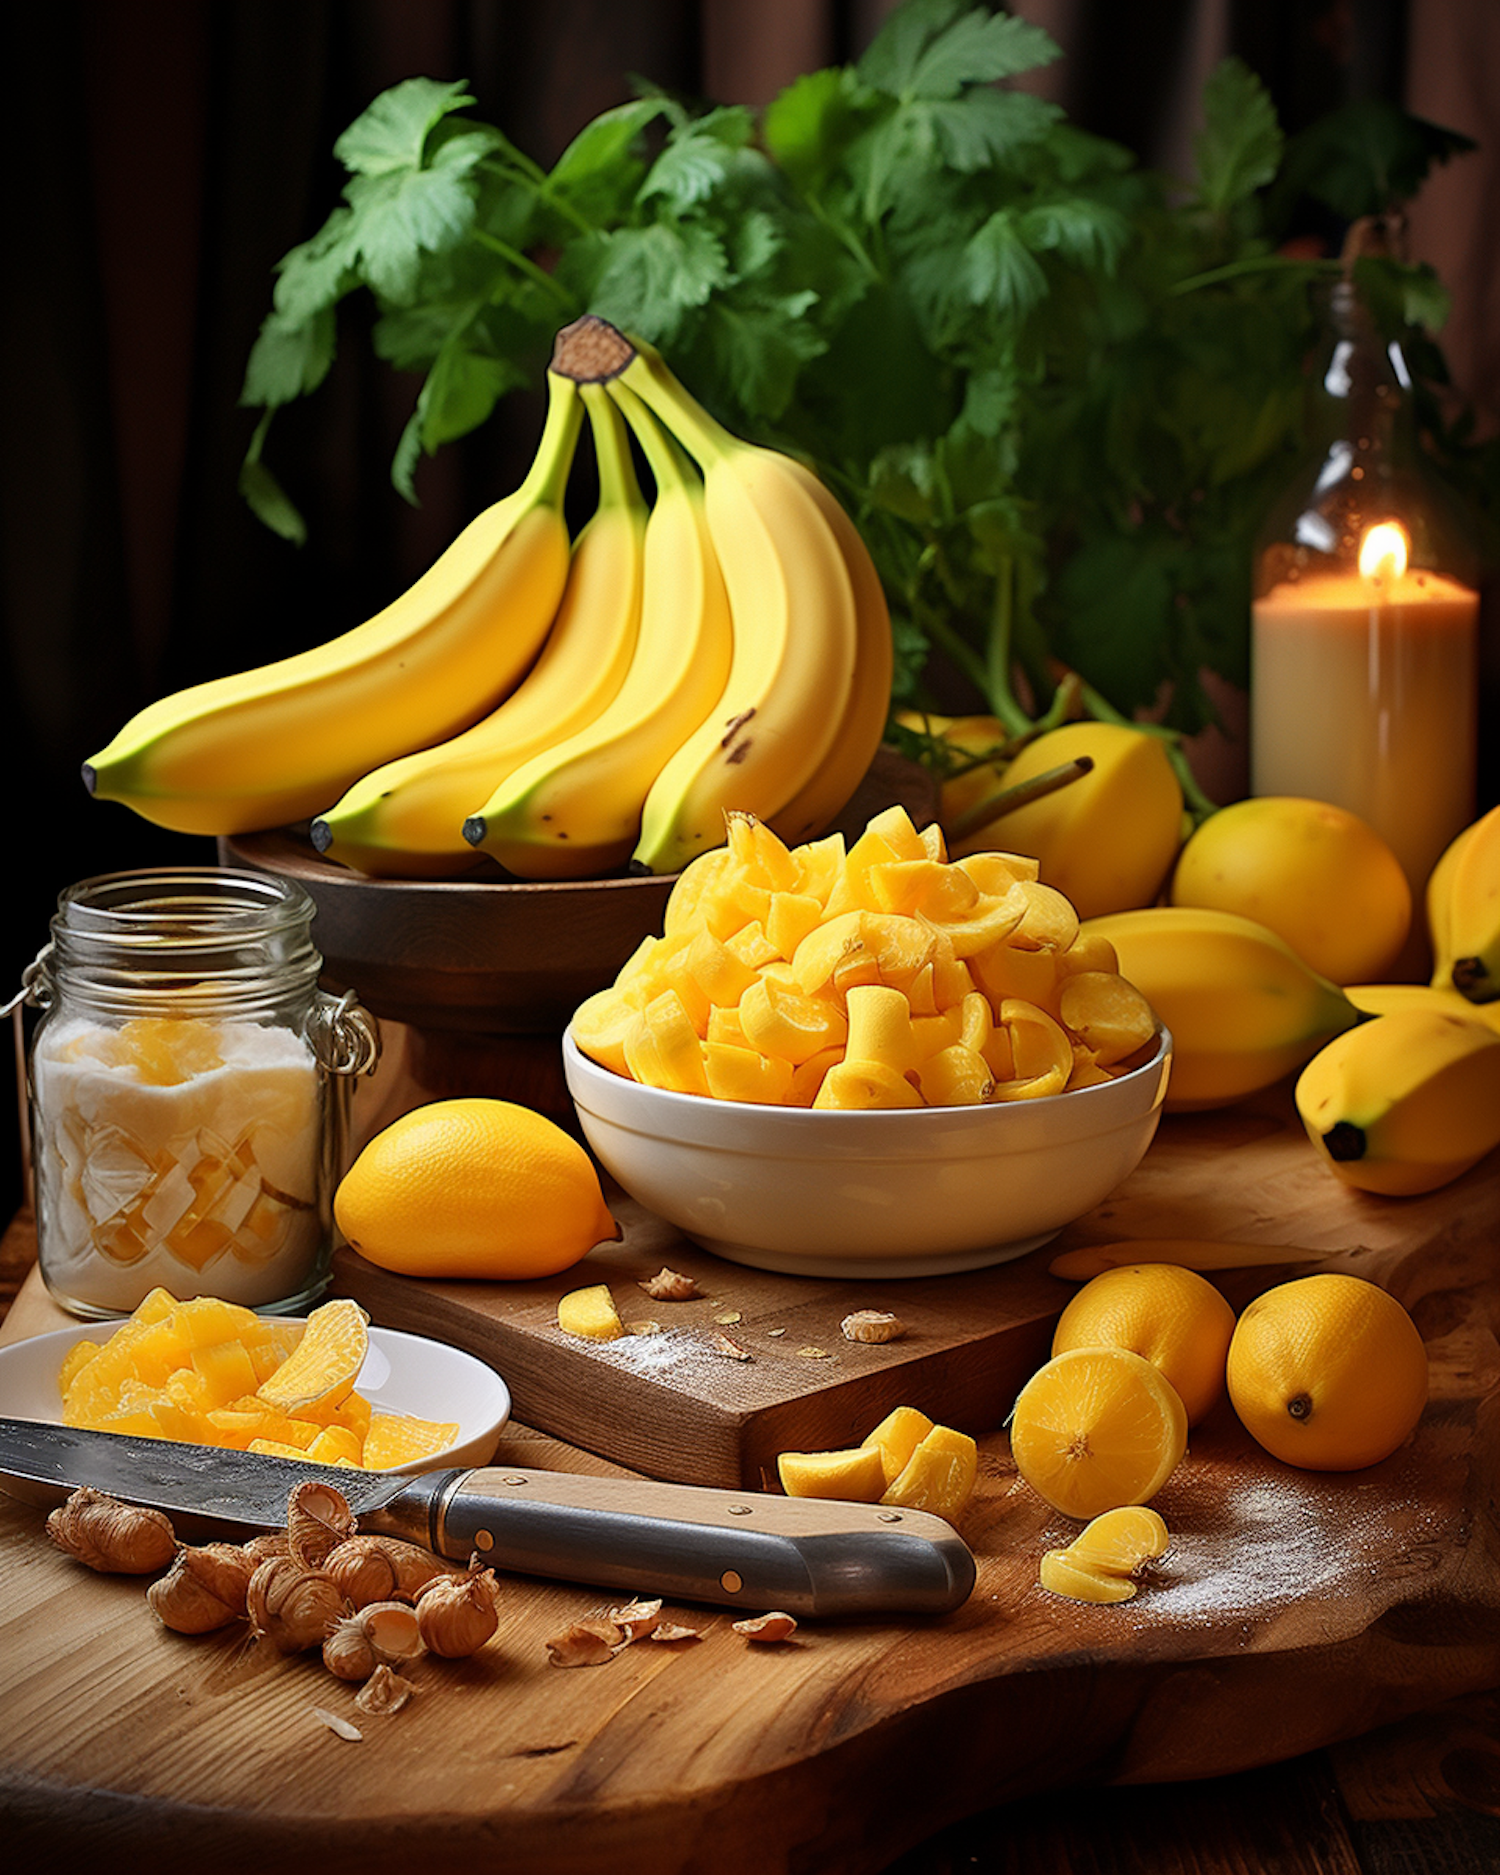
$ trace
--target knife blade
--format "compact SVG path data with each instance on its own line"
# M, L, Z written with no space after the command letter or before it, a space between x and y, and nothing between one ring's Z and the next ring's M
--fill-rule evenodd
M969 1548L946 1521L929 1513L865 1504L541 1470L521 1464L442 1470L415 1475L374 1472L32 1421L0 1418L0 1486L14 1495L67 1491L82 1484L211 1528L248 1532L283 1527L290 1490L306 1478L321 1478L342 1493L364 1532L402 1537L458 1562L476 1553L495 1569L680 1600L813 1617L947 1613L963 1604L973 1588L977 1565Z

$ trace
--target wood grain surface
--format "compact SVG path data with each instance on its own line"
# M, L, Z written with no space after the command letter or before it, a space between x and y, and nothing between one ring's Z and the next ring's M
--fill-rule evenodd
M1087 1222L1086 1237L1213 1234L1248 1242L1296 1242L1385 1282L1413 1309L1432 1358L1433 1399L1413 1442L1379 1467L1341 1477L1296 1473L1257 1453L1223 1404L1196 1433L1188 1457L1156 1501L1174 1536L1162 1569L1133 1603L1097 1609L1046 1595L1035 1579L1040 1553L1072 1532L1016 1479L1003 1429L983 1434L980 1486L962 1528L980 1563L977 1590L961 1611L936 1621L804 1625L788 1646L753 1648L714 1610L675 1608L704 1638L667 1648L638 1643L600 1667L565 1671L548 1663L546 1638L600 1603L589 1591L509 1577L501 1635L472 1662L419 1662L413 1704L346 1743L317 1718L318 1707L349 1716L351 1694L311 1660L273 1658L233 1633L188 1640L158 1628L136 1583L94 1576L51 1551L29 1506L0 1506L0 1809L8 1839L29 1857L94 1848L115 1866L262 1871L269 1863L373 1875L451 1856L523 1870L863 1870L970 1866L963 1820L992 1809L1051 1821L1049 1869L1115 1868L1089 1842L1077 1802L1049 1803L1050 1793L1076 1786L1186 1789L1178 1816L1195 1814L1189 1780L1246 1777L1383 1726L1410 1727L1442 1701L1469 1701L1477 1741L1452 1772L1481 1797L1495 1764L1478 1701L1500 1681L1500 1585L1495 1521L1500 1295L1494 1237L1500 1167L1487 1166L1431 1198L1388 1204L1360 1200L1285 1158L1286 1113L1268 1101L1227 1116L1178 1116L1121 1200ZM1359 1870L1284 1842L1290 1817L1265 1815L1236 1870ZM600 1471L607 1463L518 1424L501 1450L518 1462ZM8 1339L54 1325L57 1315L30 1278L4 1327ZM1285 1272L1262 1268L1222 1280L1237 1302ZM1345 1792L1378 1812L1384 1779ZM1160 1870L1200 1866L1163 1846Z

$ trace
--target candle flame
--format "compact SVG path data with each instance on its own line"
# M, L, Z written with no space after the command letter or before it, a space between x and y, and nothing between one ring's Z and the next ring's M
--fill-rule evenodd
M1367 530L1362 540L1358 557L1359 573L1366 579L1400 579L1408 565L1409 545L1407 535L1399 524L1392 522L1374 524Z

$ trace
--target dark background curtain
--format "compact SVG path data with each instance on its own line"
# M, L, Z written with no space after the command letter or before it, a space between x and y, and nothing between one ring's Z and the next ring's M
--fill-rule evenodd
M140 706L167 691L313 643L373 612L427 564L468 515L512 483L534 436L533 412L517 407L422 467L415 510L392 493L388 466L414 390L377 364L350 331L329 384L276 421L275 456L311 526L308 546L293 549L254 521L235 490L252 416L236 404L244 364L269 298L274 261L321 224L344 179L331 154L335 137L382 88L414 74L469 80L483 115L544 163L597 111L627 96L631 75L718 100L761 103L797 73L859 54L890 0L415 0L56 0L10 16L5 148L7 283L0 301L0 553L9 885L1 982L8 996L42 943L59 889L110 868L213 860L212 845L163 832L83 792L78 764ZM1224 51L1240 52L1266 79L1289 130L1350 95L1381 94L1480 139L1499 134L1500 10L1489 0L1031 0L1014 8L1051 30L1065 57L1036 83L1080 121L1168 169L1185 164L1201 79ZM1487 151L1435 181L1418 207L1413 236L1459 298L1447 346L1456 377L1496 416L1497 180ZM19 1157L0 1146L9 1214L19 1196Z

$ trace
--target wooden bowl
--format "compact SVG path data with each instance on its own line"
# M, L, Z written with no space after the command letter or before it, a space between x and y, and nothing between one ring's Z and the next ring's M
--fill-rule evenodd
M493 880L409 881L371 878L321 858L303 833L282 829L223 838L218 843L220 863L295 879L314 900L313 939L325 961L325 983L357 992L361 1002L379 1018L425 1030L559 1037L580 1001L612 980L643 937L660 933L665 905L676 875L550 882ZM836 824L852 839L879 810L900 800L920 827L935 818L937 787L929 772L884 748Z

